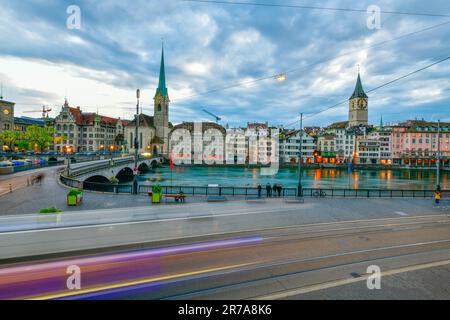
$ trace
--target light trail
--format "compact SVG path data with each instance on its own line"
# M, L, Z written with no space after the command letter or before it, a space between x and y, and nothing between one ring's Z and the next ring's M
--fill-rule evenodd
M125 288L131 286L154 283L162 281L214 272L223 271L245 265L239 264L223 267L218 266L216 261L207 261L205 269L178 273L174 272L170 264L166 265L166 262L190 253L206 254L219 250L255 245L263 242L263 237L253 236L175 246L111 254L100 256L82 257L73 259L13 265L0 269L0 299L54 299L107 290ZM80 268L83 290L73 291L67 290L66 281L70 275L67 271L68 266L76 266Z

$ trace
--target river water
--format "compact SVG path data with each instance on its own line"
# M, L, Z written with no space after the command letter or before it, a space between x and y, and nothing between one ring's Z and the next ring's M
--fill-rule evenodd
M296 187L298 183L298 174L296 168L281 168L275 176L263 176L260 169L256 168L198 166L193 167L175 167L171 174L169 167L158 168L153 171L141 176L139 180L141 184L153 184L158 183L164 186L206 186L210 184L217 184L221 186L250 187L257 187L259 183L264 186L268 183L273 184L277 183L287 187ZM367 189L410 190L434 190L436 183L436 170L353 170L349 173L347 169L337 169L328 168L324 169L303 169L302 174L303 188L334 188ZM441 188L450 190L450 172L441 172Z

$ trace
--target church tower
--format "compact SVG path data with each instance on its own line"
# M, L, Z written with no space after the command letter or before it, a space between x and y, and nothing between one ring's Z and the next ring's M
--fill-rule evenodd
M349 100L349 127L364 125L368 126L368 97L364 91L361 80L360 74L358 73L357 83L353 94Z
M158 87L154 99L154 124L156 131L156 137L160 139L161 142L163 142L163 150L161 150L163 155L167 155L168 151L169 122L169 99L168 90L166 86L165 68L164 55L164 46L162 50L160 70Z

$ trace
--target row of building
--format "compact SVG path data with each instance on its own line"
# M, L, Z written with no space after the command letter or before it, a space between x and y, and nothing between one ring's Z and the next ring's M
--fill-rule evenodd
M291 164L298 163L301 148L302 163L330 165L349 163L367 165L396 165L435 166L439 149L443 165L449 165L450 153L450 123L429 122L422 120L412 120L394 125L384 126L382 119L379 126L371 126L368 122L369 99L364 90L359 73L355 89L349 100L349 108L348 121L336 123L324 128L316 127L306 127L303 131L271 126L267 123L250 123L244 128L229 129L211 122L199 124L192 122L185 122L174 126L169 120L169 107L170 101L166 81L164 54L162 50L159 81L154 98L154 107L153 116L142 113L134 121L104 116L97 113L86 113L79 107L71 107L66 99L59 114L54 118L33 119L26 117L14 117L14 103L6 101L0 96L0 130L15 130L24 133L29 125L53 126L55 137L52 149L57 152L63 152L65 146L69 145L77 152L119 151L125 154L134 154L136 146L140 154L156 154L168 157L173 154L185 161L212 161L228 163L265 164L278 160L282 163ZM206 157L202 150L210 150L213 143L216 149ZM138 121L138 129L136 137L136 125Z

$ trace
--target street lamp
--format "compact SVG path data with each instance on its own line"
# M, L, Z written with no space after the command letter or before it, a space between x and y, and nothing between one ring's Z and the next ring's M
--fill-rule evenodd
M69 145L67 145L64 147L67 159L67 169L69 175L70 169L70 155L73 151L72 147Z
M109 146L111 161L113 158L113 153L115 150L115 146L114 145L110 145L110 148Z
M299 150L298 169L298 197L302 197L303 196L302 183L302 171L301 173L302 167L302 151L303 131L303 113L301 113L300 120L300 139Z
M280 82L283 82L287 80L287 78L286 74L280 74L276 76L276 80Z
M441 139L440 120L438 120L438 143L437 162L437 179L436 190L439 191L441 190L440 181L440 171L441 153Z
M139 142L138 138L139 132L139 115L140 95L140 89L137 89L136 92L137 103L136 107L135 124L135 137L134 141L135 155L135 166L134 170L135 176L133 183L133 193L136 194L138 193L138 183L137 179L138 171L138 156Z

